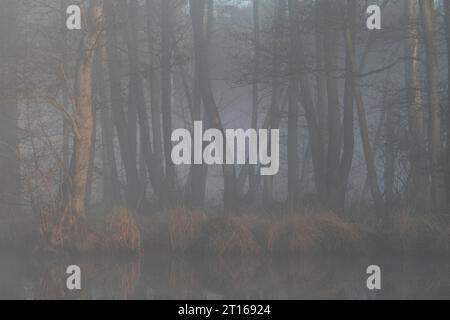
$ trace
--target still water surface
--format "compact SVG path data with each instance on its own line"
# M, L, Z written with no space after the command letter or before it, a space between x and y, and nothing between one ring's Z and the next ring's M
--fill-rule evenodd
M140 260L130 261L108 259L67 261L57 261L0 254L0 299L188 299L377 299L450 299L450 261L443 259L438 260L422 259L329 259L325 258L285 259L274 258L246 259L221 259L189 258L157 254L146 256ZM82 269L82 292L67 292L65 268L72 264L78 264ZM382 290L378 292L369 291L366 287L366 267L377 263L382 269Z

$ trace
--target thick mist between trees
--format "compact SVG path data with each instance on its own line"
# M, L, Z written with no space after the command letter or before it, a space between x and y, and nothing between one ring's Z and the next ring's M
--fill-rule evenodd
M326 0L119 0L1 0L0 5L0 248L21 252L139 255L157 250L173 253L247 257L281 255L291 257L306 253L366 255L371 253L442 256L448 254L450 205L450 1L419 0L376 1ZM369 29L369 4L380 10L379 25Z

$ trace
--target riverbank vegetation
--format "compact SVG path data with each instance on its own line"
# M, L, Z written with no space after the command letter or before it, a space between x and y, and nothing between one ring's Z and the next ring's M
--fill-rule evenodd
M401 212L389 228L375 228L365 223L349 222L330 212L309 209L288 213L279 212L275 214L262 216L255 214L231 215L226 216L181 208L177 208L149 217L140 217L136 218L124 209L116 210L111 217L103 215L87 220L86 225L89 235L85 240L75 242L86 244L77 248L66 247L65 252L86 255L132 255L149 254L158 252L179 254L189 256L228 257L252 257L265 256L282 257L337 256L360 257L376 255L385 256L415 256L444 257L449 253L450 225L433 217L414 216L406 212ZM35 222L30 221L0 222L0 249L21 250L32 252L46 247L39 234ZM56 252L46 251L49 255Z

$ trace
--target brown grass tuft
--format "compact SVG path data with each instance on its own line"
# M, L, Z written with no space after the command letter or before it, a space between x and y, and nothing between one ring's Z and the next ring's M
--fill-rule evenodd
M363 240L360 233L355 226L342 220L336 215L332 213L316 211L307 211L307 212L292 214L282 217L273 222L272 226L269 230L268 241L268 248L271 253L287 253L291 254L300 253L313 253L317 252L334 253L354 253L359 251Z
M219 256L232 255L248 256L258 254L262 249L256 240L252 229L252 223L253 219L245 219L242 217L222 217L220 218L215 218L210 220L205 231L206 251L207 253Z
M388 234L390 242L398 245L397 249L405 253L429 254L442 252L446 252L448 249L448 244L450 233L449 227L437 217L431 215L423 216L425 215L415 216L404 210L396 215L393 221L392 227Z
M110 242L110 247L116 250L129 253L141 253L141 237L139 228L135 218L133 214L126 209L114 209L111 218L109 222L108 230Z
M172 250L176 251L185 252L196 247L200 238L207 219L207 218L204 212L190 210L185 208L175 208L166 212L168 219L168 231L170 239L170 243Z

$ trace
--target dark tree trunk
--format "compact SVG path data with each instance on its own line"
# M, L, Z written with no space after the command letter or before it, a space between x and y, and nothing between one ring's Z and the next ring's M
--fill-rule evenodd
M112 106L112 116L118 137L121 157L124 165L127 183L126 197L127 203L127 207L134 212L138 211L140 203L144 197L143 189L139 180L135 156L133 157L133 141L128 135L128 122L133 120L132 118L127 121L124 109L124 99L122 95L123 90L121 80L121 76L119 67L121 63L117 38L118 9L111 0L105 3L105 8L107 23L107 49L111 106ZM136 146L136 141L134 141L134 146Z
M171 0L161 0L161 73L161 92L162 114L163 136L166 172L167 192L169 199L174 200L176 184L175 181L175 168L171 158L172 144L171 140L172 130L172 120L171 116L172 108L172 53L171 32L172 28L171 21L172 11L173 4Z
M291 71L289 82L289 87L288 128L288 202L290 207L293 208L296 206L296 200L298 199L299 167L298 144L298 132L299 108L297 99L298 97L298 75L299 71L297 63L298 47L297 36L300 30L298 27L298 19L299 13L297 0L288 0L289 14L290 44L290 67Z
M205 63L201 63L198 65L198 69L199 86L209 125L211 128L215 128L221 131L225 138L225 132L214 97L209 76L209 66ZM195 59L198 61L207 61L207 56L206 43L204 33L204 22L205 0L190 0L190 11L193 28L195 52ZM224 164L222 167L223 169L224 181L224 205L225 211L231 211L235 208L237 199L236 190L236 182L235 167L232 165L228 165Z

